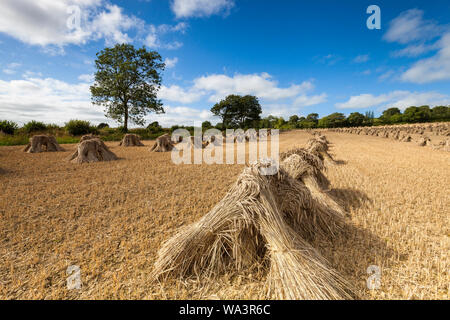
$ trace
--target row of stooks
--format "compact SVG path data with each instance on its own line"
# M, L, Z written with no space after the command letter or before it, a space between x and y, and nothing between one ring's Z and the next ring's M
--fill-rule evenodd
M69 161L78 163L117 160L117 156L112 152L108 148L105 144L99 137L92 135L86 135L81 138L76 151L70 156ZM50 135L36 135L30 138L28 145L24 148L24 152L31 153L50 152L65 151L58 143L55 137ZM170 134L165 134L157 138L150 151L155 152L168 152L173 150L176 144L183 141L183 136L178 137L177 141L172 141ZM119 145L124 147L137 146L144 146L138 135L132 134L126 134L123 138ZM199 141L194 137L187 137L188 144L195 145L204 148L211 143L216 144L215 136L211 136L205 141ZM248 136L238 136L234 138L234 142L242 138L243 139L249 140ZM266 133L270 136L270 130Z
M336 163L328 152L329 144L325 136L315 132L314 138L309 140L305 148L296 148L281 154L278 170L268 175L264 170L273 165L272 160L260 160L245 168L223 199L209 212L196 222L182 228L160 248L152 273L154 281L162 284L169 279L188 279L212 284L221 275L263 271L263 275L266 279L263 292L265 297L271 299L348 299L357 298L356 290L333 268L320 252L320 247L313 244L316 237L332 240L344 235L346 228L345 213L338 201L330 195L330 183L324 174L325 166L334 166Z
M433 144L429 136L433 135L443 137L450 137L450 123L438 123L436 124L416 124L373 127L338 128L334 129L328 129L327 131L342 133L346 133L362 135L376 136L386 138L391 138L403 142L414 142L419 146L428 146L437 149L448 151L450 151L450 139L441 140L438 144ZM413 139L412 135L419 135L418 139Z
M439 136L450 136L450 123L430 123L428 124L416 124L394 125L383 126L373 127L363 127L341 128L329 129L329 131L339 132L346 133L360 133L370 135L376 135L381 132L387 131L407 133L408 134L418 134L420 135L428 133L433 134Z
M110 161L118 159L116 155L112 152L109 149L99 137L92 135L86 135L81 138L76 150L67 160L78 163L104 161ZM36 135L31 137L28 144L23 151L29 153L54 152L61 151L65 151L57 142L55 137L50 135ZM126 134L119 145L122 146L143 146L138 136L131 134Z

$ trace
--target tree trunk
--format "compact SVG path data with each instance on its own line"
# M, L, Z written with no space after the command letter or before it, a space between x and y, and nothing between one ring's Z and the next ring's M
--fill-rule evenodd
M124 108L124 132L128 132L128 107L127 103L125 103Z

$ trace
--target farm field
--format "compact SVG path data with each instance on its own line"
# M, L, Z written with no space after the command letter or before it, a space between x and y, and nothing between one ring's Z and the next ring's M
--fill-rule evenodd
M263 299L264 274L223 275L215 283L205 283L192 280L174 280L162 283L154 281L151 276L154 261L162 242L170 238L181 227L199 219L218 203L242 171L244 165L174 165L170 153L150 153L149 149L153 142L144 140L145 147L122 148L115 142L106 142L107 146L119 157L119 161L77 164L66 161L77 145L63 145L66 152L28 154L22 152L23 147L0 147L0 299ZM325 172L331 183L331 194L341 201L347 212L347 236L338 238L333 242L317 239L315 244L332 265L356 290L361 299L449 299L450 199L448 183L450 179L450 153L379 137L331 132L324 132L331 144L331 153L338 162ZM280 151L304 146L311 135L304 131L291 131L280 135ZM71 265L80 265L82 274L83 289L69 291L66 287L66 268ZM367 269L371 264L381 267L381 288L369 291L366 285Z

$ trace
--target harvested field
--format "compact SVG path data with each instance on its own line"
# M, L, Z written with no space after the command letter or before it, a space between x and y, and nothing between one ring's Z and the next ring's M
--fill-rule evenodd
M149 152L154 141L143 141L146 147L121 148L115 143L105 143L120 160L85 164L74 164L65 160L76 150L76 145L64 145L65 152L30 154L22 153L22 147L0 147L0 279L0 299L195 299L199 298L242 299L264 299L265 271L237 275L222 275L214 283L189 279L155 282L151 275L161 243L173 236L180 228L198 220L212 209L224 196L243 169L244 165L173 165L170 152ZM359 297L367 299L449 299L450 200L448 182L450 178L450 153L379 137L326 132L326 137L331 142L330 152L336 162L324 172L331 184L330 193L348 211L346 236L329 239L317 237L314 244L335 269L354 287ZM305 146L311 135L303 131L292 131L280 135L280 151ZM66 290L66 270L69 265L80 265L83 285L81 290ZM382 270L380 289L371 291L366 287L367 267L377 264Z

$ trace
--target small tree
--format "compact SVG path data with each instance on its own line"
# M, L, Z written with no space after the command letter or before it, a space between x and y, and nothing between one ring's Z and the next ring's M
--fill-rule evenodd
M382 116L380 118L383 122L388 124L392 123L392 119L391 118L395 115L401 115L401 112L399 108L394 107L383 111L382 114Z
M350 114L347 119L349 125L357 127L357 126L361 126L365 120L365 116L358 112L354 112Z
M6 120L0 120L0 132L2 132L5 134L13 135L15 130L19 129L18 128L18 125L14 122Z
M296 128L298 127L299 117L296 115L292 115L291 117L290 115L289 122L288 120L290 126L292 127L290 128Z
M212 122L207 121L203 121L205 122L202 122L202 129L206 130L211 128L213 127L211 123Z
M437 106L432 109L432 119L435 120L449 120L450 118L450 107L442 106Z
M44 131L48 128L47 127L43 122L40 122L33 120L24 125L23 128L26 131L24 132L30 133L35 132Z
M162 61L161 57L156 51L149 51L144 47L137 50L131 44L118 44L112 48L106 48L97 54L95 80L94 85L90 87L93 103L105 107L106 116L120 122L124 127L124 131L128 130L128 121L143 126L145 122L144 117L148 112L153 111L157 113L164 113L161 101L156 97L161 84L161 79L160 72L164 69L165 65Z
M226 127L230 126L237 127L244 127L253 123L257 120L260 120L260 114L263 113L257 97L248 95L244 96L234 95L229 95L223 100L216 104L212 107L211 111L214 115L218 116L222 119L223 123Z
M92 127L90 122L89 121L77 120L71 120L65 124L65 128L68 133L74 136L78 136L83 135L90 133L94 133L97 131L95 127Z

